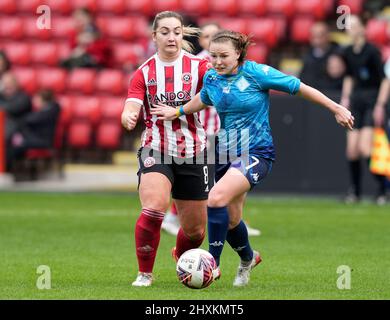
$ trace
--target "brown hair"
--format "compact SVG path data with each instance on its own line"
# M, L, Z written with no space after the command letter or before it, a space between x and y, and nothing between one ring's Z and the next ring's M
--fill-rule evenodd
M171 11L164 11L156 14L152 26L153 33L157 31L159 21L165 18L175 18L180 21L181 25L183 28L183 38L186 36L188 37L199 36L200 32L200 29L198 28L188 26L184 26L184 19L179 13ZM183 40L182 45L183 49L189 52L193 52L194 48L192 44L187 40Z
M244 34L237 32L229 30L222 30L218 32L212 37L211 42L220 43L226 42L227 41L231 41L234 47L240 54L238 61L239 64L243 64L244 61L247 54L248 47L252 44L250 37Z

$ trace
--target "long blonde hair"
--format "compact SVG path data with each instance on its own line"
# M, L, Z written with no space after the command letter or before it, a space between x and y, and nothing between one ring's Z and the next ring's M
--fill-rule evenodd
M184 39L184 37L199 37L199 36L201 32L199 28L197 28L189 26L184 26L184 19L179 13L171 11L164 11L156 14L152 26L153 33L157 31L159 21L165 18L175 18L180 21L183 31L182 49L183 49L189 52L193 52L194 50L192 43L187 40Z

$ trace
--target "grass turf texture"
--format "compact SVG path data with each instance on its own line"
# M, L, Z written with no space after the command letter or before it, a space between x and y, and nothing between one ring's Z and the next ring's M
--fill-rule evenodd
M137 195L111 194L60 194L30 193L0 193L0 299L214 299L390 299L390 213L389 206L378 207L367 202L356 206L346 206L334 200L299 198L249 198L244 215L251 225L261 229L263 235L251 238L252 246L262 252L263 262L252 272L250 285L245 288L233 288L232 283L239 260L237 255L226 244L221 261L222 279L204 290L191 290L181 285L176 278L175 267L170 254L175 238L162 232L160 245L155 266L156 280L151 288L133 288L130 284L135 279L137 268L134 246L134 227L140 208ZM38 290L36 286L38 265L48 265L51 270L52 290ZM339 290L336 285L338 275L336 271L339 265L349 265L352 270L351 290ZM206 248L207 240L202 247Z

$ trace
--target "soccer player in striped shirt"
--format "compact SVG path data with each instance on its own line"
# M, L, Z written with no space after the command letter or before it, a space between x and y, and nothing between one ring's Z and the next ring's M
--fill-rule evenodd
M176 204L181 225L177 237L174 258L178 257L187 250L199 247L204 239L207 216L207 200L212 181L209 177L206 156L206 135L197 114L192 114L173 121L158 120L151 112L151 105L163 102L173 107L178 107L190 101L199 91L202 86L203 77L207 70L207 60L200 59L186 51L190 49L189 43L183 40L183 36L197 33L198 29L184 27L182 16L174 12L167 11L156 14L153 25L153 39L157 47L157 52L137 69L129 85L128 95L122 115L122 124L128 130L133 130L142 109L146 128L142 136L142 145L138 153L139 167L139 194L142 207L142 211L136 223L135 234L136 250L139 272L132 286L151 286L153 278L152 273L156 254L159 243L161 223L169 205L171 193Z
M247 192L260 183L270 172L275 158L273 141L269 121L269 90L272 89L298 95L319 104L333 112L338 123L352 130L354 119L350 111L328 98L317 90L303 83L295 77L286 75L272 67L245 60L246 53L250 42L247 36L233 31L220 31L212 39L210 46L213 67L205 75L201 92L185 105L175 109L160 104L157 108L153 109L152 114L159 115L159 119L174 120L185 115L195 113L209 105L215 106L221 119L221 129L218 134L218 144L216 148L216 183L210 191L208 201L208 228L209 250L219 264L221 253L226 239L241 259L233 286L243 286L248 284L250 271L261 262L260 254L251 248L246 227L242 220L242 212Z

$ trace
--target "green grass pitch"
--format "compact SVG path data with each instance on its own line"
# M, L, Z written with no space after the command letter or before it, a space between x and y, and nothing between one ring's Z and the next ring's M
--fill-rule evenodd
M181 285L176 278L175 267L169 252L175 242L175 238L162 232L160 246L155 265L155 282L151 288L132 288L131 283L136 276L137 268L134 246L134 227L140 208L137 195L123 194L108 194L8 193L0 193L0 299L223 299L390 299L390 206L379 207L367 202L354 206L346 206L332 199L281 197L252 197L248 199L244 215L251 225L261 229L263 235L251 238L252 246L262 252L263 262L252 272L250 284L245 288L233 288L232 283L238 263L238 256L226 244L221 261L222 279L204 290L191 290ZM351 290L339 290L336 285L339 275L336 270L341 264L351 267ZM38 277L37 268L41 265L48 265L51 271L51 290L39 290L36 285ZM206 248L207 240L202 247Z

